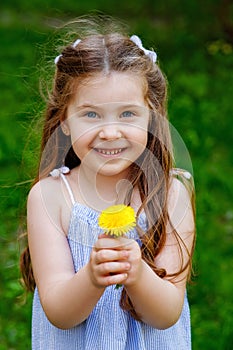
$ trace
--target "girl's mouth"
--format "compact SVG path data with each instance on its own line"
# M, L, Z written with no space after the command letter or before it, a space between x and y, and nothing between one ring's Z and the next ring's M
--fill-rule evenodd
M122 153L125 149L126 148L112 149L103 149L95 148L95 151L103 155L110 156L118 155L118 154Z

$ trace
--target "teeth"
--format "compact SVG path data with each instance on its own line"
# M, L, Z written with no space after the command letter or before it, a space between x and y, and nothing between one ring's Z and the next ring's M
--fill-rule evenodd
M112 151L108 150L98 149L98 152L106 155L115 155L122 152L122 149L110 150Z

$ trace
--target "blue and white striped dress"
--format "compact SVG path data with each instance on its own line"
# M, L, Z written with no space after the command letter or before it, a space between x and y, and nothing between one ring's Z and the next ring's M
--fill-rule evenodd
M32 349L36 350L143 350L191 350L190 322L190 315L188 302L186 295L184 302L182 313L177 323L173 326L165 330L158 330L142 322L133 319L130 314L122 310L119 305L121 293L121 288L115 290L115 286L111 286L106 288L104 293L87 319L79 325L73 328L66 330L62 330L52 325L48 320L41 306L38 290L35 290L33 302L32 325ZM72 255L75 271L77 271L88 262L92 247L101 231L98 225L98 217L99 213L90 208L76 202L73 197L69 188L73 205L69 230L67 237ZM138 224L145 229L145 215L139 217ZM131 238L138 239L136 230L132 230L128 235Z

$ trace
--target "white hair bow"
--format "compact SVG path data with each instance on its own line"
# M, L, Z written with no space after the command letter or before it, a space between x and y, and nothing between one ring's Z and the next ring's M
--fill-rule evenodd
M81 39L77 39L72 45L73 49L74 48L81 42ZM57 66L57 64L59 60L62 56L62 54L59 54L54 60L54 62Z
M143 50L146 55L149 56L153 63L154 61L154 64L157 60L157 56L156 52L149 50L148 50L143 47L141 39L136 35L132 35L130 38L130 40L136 44L139 48Z

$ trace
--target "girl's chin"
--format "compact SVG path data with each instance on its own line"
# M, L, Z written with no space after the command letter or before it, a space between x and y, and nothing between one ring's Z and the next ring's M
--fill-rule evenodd
M129 166L130 168L131 163L123 164L119 164L119 162L110 161L102 166L101 166L97 169L96 170L96 174L109 177L110 176L115 176L125 178L127 175L129 171Z
M116 177L120 178L118 177L125 178L127 176L128 172L128 168L126 169L122 169L122 170L118 168L119 169L102 169L97 172L97 175L101 176L110 177Z

